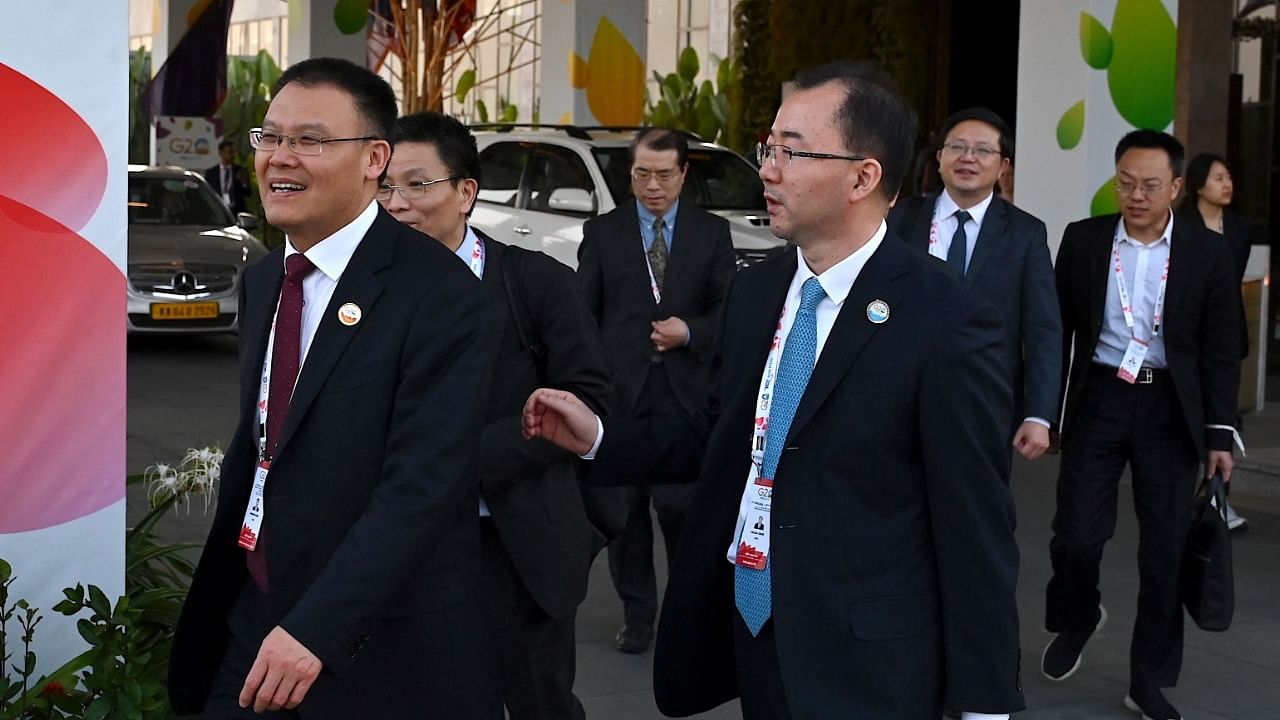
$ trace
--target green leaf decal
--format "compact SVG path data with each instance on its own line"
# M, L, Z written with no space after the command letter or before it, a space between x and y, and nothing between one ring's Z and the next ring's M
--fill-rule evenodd
M1108 179L1095 194L1090 205L1090 213L1093 217L1118 213L1119 209L1116 191L1113 178Z
M1082 55L1086 63L1094 69L1105 69L1111 62L1113 51L1113 46L1111 34L1098 20L1088 13L1082 12L1080 18L1080 46Z
M369 4L363 0L338 0L334 7L334 22L339 31L346 35L354 35L364 30L368 19Z
M455 92L455 99L460 103L464 102L469 91L475 85L476 79L476 74L474 69L467 69L460 77L456 85Z
M1070 150L1077 146L1082 136L1085 122L1085 101L1081 100L1064 113L1057 126L1057 141L1060 148L1064 150Z
M1161 0L1119 0L1112 26L1113 55L1107 69L1109 90L1116 109L1123 118L1137 128L1164 130L1173 119L1177 32L1173 21Z

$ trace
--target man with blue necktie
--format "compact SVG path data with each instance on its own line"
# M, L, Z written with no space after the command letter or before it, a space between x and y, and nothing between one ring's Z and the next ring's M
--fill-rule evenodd
M1020 686L1013 503L1007 487L1012 399L999 312L928 257L888 237L884 218L910 164L916 117L881 70L843 61L800 72L758 154L772 229L797 248L739 273L728 293L716 355L718 374L706 407L695 417L598 418L570 393L540 388L525 405L524 430L592 459L592 482L697 482L669 582L657 638L654 685L658 708L668 716L689 716L740 696L744 719L940 718L944 707L960 709L966 719L1003 717L1024 707Z

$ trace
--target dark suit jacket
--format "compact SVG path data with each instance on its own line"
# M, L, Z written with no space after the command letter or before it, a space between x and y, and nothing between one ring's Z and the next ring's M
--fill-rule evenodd
M1061 372L1061 323L1054 285L1054 271L1043 222L997 196L993 197L983 221L963 283L994 303L1004 319L1006 357L1011 369L1015 391L1014 424L1020 424L1028 415L1056 423ZM890 230L913 246L927 253L934 210L938 194L899 200L888 219Z
M691 337L690 345L662 353L673 391L687 412L695 412L702 406L711 380L711 361L721 303L736 269L727 221L702 210L686 199L678 207L660 305L654 303L635 201L630 198L613 211L587 221L579 254L578 281L588 308L597 321L611 361L618 394L618 411L630 412L644 386L653 350L651 322L677 315L689 325Z
M1014 509L1007 483L1012 392L1003 362L1001 322L994 307L958 285L940 264L888 237L863 268L831 330L793 420L775 479L771 522L773 614L779 665L793 718L938 718L945 707L991 713L1021 710L1018 621L1015 592L1019 556L1014 535ZM666 592L655 654L655 694L660 710L675 717L705 711L738 695L733 648L734 572L726 557L745 483L758 387L781 307L797 266L793 250L738 273L726 301L715 385L705 409L694 418L609 419L591 478L621 482L668 478L697 482ZM869 322L866 307L877 298L891 306L887 323Z
M1234 266L1227 246L1201 226L1175 219L1171 237L1169 273L1162 332L1168 366L1191 440L1203 458L1207 450L1229 450L1233 441L1229 431L1206 429L1206 424L1235 425L1240 367L1238 348L1241 296ZM1066 228L1056 264L1058 294L1064 325L1064 379L1062 435L1063 448L1069 447L1071 422L1085 384L1104 318L1111 255L1119 214L1076 221Z
M380 211L342 275L302 366L267 485L263 537L270 577L267 615L320 658L325 667L300 708L305 718L400 717L500 718L487 626L479 610L474 583L479 559L478 491L474 462L495 349L477 279L445 248ZM217 512L176 632L170 667L170 698L176 711L200 711L228 642L227 617L246 578L245 553L236 544L256 464L258 383L283 273L282 249L247 270L241 288L240 419L223 463ZM336 310L348 301L361 307L364 317L354 327L339 324Z
M482 286L487 300L499 313L500 342L497 368L492 377L485 426L481 434L480 486L498 535L518 574L539 606L551 617L570 617L585 596L590 563L604 540L588 521L577 477L578 457L541 439L526 441L521 434L520 413L531 392L541 386L571 391L598 412L604 412L611 393L606 357L594 323L575 287L572 270L543 254L503 245L477 230L487 252ZM518 312L526 340L536 348L523 344L514 319ZM508 295L506 267L511 267L512 294ZM512 308L511 296L520 307Z
M1223 233L1219 235L1210 229L1211 236L1225 240L1232 258L1237 281L1242 285L1252 247L1252 238L1253 232L1249 219L1229 211L1223 211ZM1248 324L1242 302L1240 317L1240 346L1241 358L1246 358L1249 354L1250 341ZM1208 229L1193 200L1189 207L1178 214L1178 218Z
M247 211L246 200L250 193L250 184L245 170L238 165L233 167L231 173L230 208L234 214ZM221 197L223 191L221 177L220 164L207 169L204 176L217 194Z

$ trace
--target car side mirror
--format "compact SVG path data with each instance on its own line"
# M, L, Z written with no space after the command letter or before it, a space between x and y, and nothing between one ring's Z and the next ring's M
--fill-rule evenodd
M237 214L237 225L244 230L251 232L259 228L259 224L257 218L254 214L246 212L241 212Z
M554 211L580 213L592 213L595 209L595 203L591 193L587 190L579 188L560 188L553 191L549 197L548 206L550 210Z

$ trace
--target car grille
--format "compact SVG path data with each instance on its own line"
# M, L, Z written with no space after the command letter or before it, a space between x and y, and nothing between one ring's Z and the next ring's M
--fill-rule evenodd
M228 293L233 289L238 268L232 265L210 264L190 264L177 266L166 264L131 264L129 268L129 282L136 292L149 295L204 297Z

